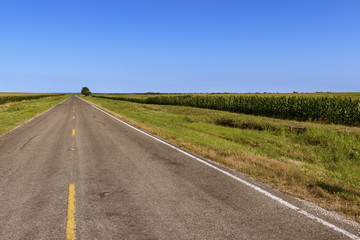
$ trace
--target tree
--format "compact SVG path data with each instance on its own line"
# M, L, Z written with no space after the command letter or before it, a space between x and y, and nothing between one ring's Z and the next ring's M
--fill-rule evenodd
M88 87L83 87L81 91L81 95L82 94L86 96L92 95L91 94L91 93Z

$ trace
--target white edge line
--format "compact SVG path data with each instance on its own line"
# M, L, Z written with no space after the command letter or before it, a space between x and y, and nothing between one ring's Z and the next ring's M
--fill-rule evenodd
M12 129L7 132L3 133L5 134L0 135L0 137L4 136L10 133L24 125L37 118L49 111L53 108L57 106L58 105L62 104L64 102L69 99L69 97L67 98L63 101L55 105L43 112L30 119L18 126Z
M89 102L79 97L79 98L98 110L120 122L129 127L149 137L186 155L224 174L234 179L264 195L291 209L296 211L301 214L322 224L323 225L332 229L354 240L360 240L359 237L351 233L332 224L327 221L313 215L276 196L265 190L252 184L247 181L240 178L209 163L206 161L195 156L156 137L127 123L120 119L101 109Z

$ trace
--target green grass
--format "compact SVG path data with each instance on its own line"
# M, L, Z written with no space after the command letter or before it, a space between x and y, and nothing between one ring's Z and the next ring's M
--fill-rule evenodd
M32 118L64 100L69 96L67 95L54 95L56 96L46 97L38 99L27 100L19 102L13 102L0 105L0 135L5 133L17 126Z
M360 222L360 128L284 120L205 109L180 106L171 106L144 104L90 97L84 98L114 113L130 123L186 149L230 167L271 185L286 193L315 202L328 209L337 211Z

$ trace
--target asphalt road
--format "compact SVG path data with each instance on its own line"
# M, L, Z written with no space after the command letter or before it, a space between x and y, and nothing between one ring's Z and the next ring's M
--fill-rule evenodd
M175 149L137 131L98 110L77 97L73 96L49 111L11 132L0 137L0 239L67 239L118 239L352 239L360 239L359 225L334 218L299 201L223 167L211 164L252 185L250 186ZM74 195L69 194L69 187L72 183L74 187ZM281 200L270 198L269 193ZM294 209L286 205L287 203L299 209ZM251 186L261 187L260 191Z

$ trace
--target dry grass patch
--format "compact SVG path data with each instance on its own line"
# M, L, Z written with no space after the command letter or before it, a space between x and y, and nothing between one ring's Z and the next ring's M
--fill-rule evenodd
M329 210L341 213L345 217L351 216L351 219L360 222L359 200L353 199L348 200L333 194L336 192L350 192L354 196L359 197L359 192L350 191L343 187L324 183L319 181L319 176L314 172L304 170L303 165L305 164L295 161L284 162L280 160L257 156L251 154L239 152L224 151L203 146L197 146L192 144L179 142L180 146L206 158L214 160L226 166L236 170L254 178L275 188L282 192L299 198L305 200L318 203L322 207Z

